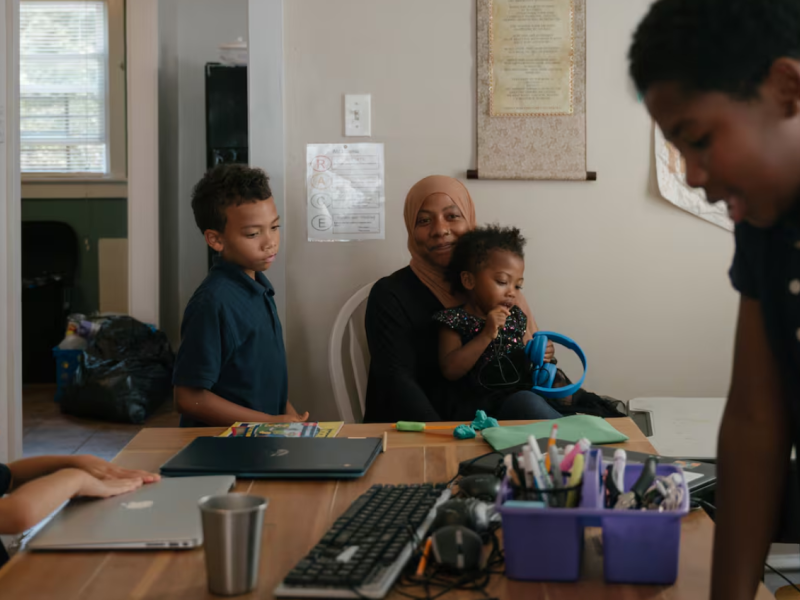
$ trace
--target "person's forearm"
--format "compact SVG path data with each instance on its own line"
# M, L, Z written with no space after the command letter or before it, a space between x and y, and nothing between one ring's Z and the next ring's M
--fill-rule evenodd
M55 472L62 469L77 467L74 455L65 455L63 456L41 456L21 459L13 462L8 465L13 477L13 485L17 487L26 482Z
M776 531L788 465L791 443L785 423L767 424L725 413L720 430L718 454L716 502L717 506L711 600L753 600L762 577L767 553ZM774 436L770 443L762 443L766 436L757 436L755 429L763 427L770 432L786 432Z
M443 357L440 362L442 373L447 380L455 381L462 378L473 368L493 339L490 335L483 331L467 343Z
M0 499L0 534L18 534L31 528L77 494L81 487L82 479L89 476L82 471L75 469L63 469L55 473L41 477L23 485L13 493Z
M207 390L183 387L176 387L175 396L177 405L180 413L210 426L229 426L236 422L269 422L283 420L280 416L272 415L237 405Z

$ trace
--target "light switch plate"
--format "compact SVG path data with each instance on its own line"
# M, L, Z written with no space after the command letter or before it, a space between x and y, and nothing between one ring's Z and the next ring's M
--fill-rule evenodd
M371 136L371 94L345 94L345 136Z

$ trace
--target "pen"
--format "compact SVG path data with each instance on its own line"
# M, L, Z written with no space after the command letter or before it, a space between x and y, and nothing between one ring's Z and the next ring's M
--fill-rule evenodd
M567 453L562 461L561 466L562 471L570 471L574 460L579 453L585 453L591 446L591 444L587 438L581 438L569 453Z
M626 454L625 450L620 448L615 451L614 455L613 476L616 487L620 492L624 491L624 477L626 465Z
M571 475L568 484L570 488L576 487L581 483L584 467L584 454L578 454L575 458L572 467ZM577 490L572 490L568 493L567 500L567 507L575 507L577 504Z
M550 472L551 468L551 462L550 449L556 446L556 443L558 427L557 423L553 423L547 447L547 453L545 456L545 470Z
M428 537L425 543L425 546L416 571L416 576L421 576L424 574L427 564L428 557L429 557L432 545L432 537Z

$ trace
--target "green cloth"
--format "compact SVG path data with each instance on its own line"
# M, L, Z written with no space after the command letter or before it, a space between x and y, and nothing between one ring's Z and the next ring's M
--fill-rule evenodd
M507 448L527 443L528 436L532 434L538 439L549 437L554 422L558 424L557 439L574 443L585 437L593 444L608 444L626 442L628 438L609 424L606 420L598 417L586 415L576 415L558 419L517 426L503 426L486 429L482 431L483 438L497 451L501 451Z

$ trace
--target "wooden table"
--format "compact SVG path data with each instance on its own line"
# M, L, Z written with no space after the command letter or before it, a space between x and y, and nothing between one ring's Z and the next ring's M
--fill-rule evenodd
M448 481L456 472L458 463L490 451L482 439L457 441L450 434L394 432L388 424L345 425L339 437L381 436L385 430L389 432L388 451L380 456L364 478L350 481L296 481L240 480L235 491L257 493L270 499L263 532L259 585L256 591L242 598L271 598L274 587L313 546L354 499L374 483L412 483ZM215 598L207 592L203 551L199 549L184 551L114 551L40 553L20 552L0 572L0 599L110 600L121 599L169 600ZM494 576L487 590L489 595L504 598L578 599L708 599L713 525L704 512L694 512L683 520L679 578L673 587L604 585L602 577L602 563L598 551L598 531L591 532L587 541L581 581L574 583L525 583ZM152 428L141 431L113 461L119 465L155 471L195 437L221 434L223 428L195 429ZM641 452L653 452L653 448L630 419L610 419L611 424L631 439L620 447ZM453 592L445 598L480 598L477 592ZM773 597L762 587L759 600Z

